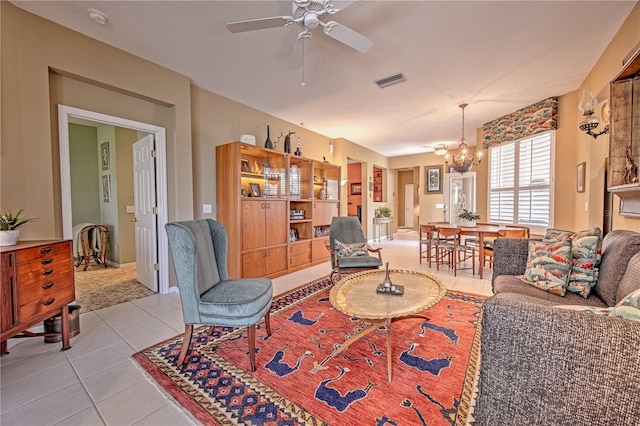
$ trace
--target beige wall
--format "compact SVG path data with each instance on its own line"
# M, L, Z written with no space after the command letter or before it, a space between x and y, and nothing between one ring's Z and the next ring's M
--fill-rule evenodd
M237 140L243 134L255 134L258 146L264 143L267 123L271 128L271 138L274 142L281 132L295 131L301 138L305 157L320 159L324 156L332 163L346 165L349 157L362 163L361 180L363 184L363 226L367 235L371 236L370 217L377 206L388 205L398 212L396 168L419 167L419 183L424 182L424 166L443 163L442 158L429 154L388 158L346 139L334 139L334 155L328 152L329 138L191 85L189 78L27 13L5 1L0 3L1 35L1 123L0 203L2 209L26 209L28 215L40 219L24 229L24 239L55 238L62 236L56 104L60 103L167 127L168 215L170 220L206 217L202 212L202 204L215 204L215 146ZM603 203L599 187L604 182L603 162L608 152L608 140L606 136L594 141L577 130L577 94L573 92L560 97L559 127L556 142L556 161L555 226L571 230L600 225ZM621 60L640 39L640 6L636 6L629 18L582 85L599 94L620 68ZM420 203L420 221L441 220L443 211L433 208L444 200L441 194L425 194L421 186ZM368 185L374 165L385 169L385 202L374 203ZM478 209L486 210L486 187L487 165L485 161L475 170L477 174ZM587 193L575 193L575 167L581 160L587 163ZM639 229L640 220L619 217L614 210L613 228ZM348 168L342 167L341 214L347 214ZM584 201L589 201L589 212L584 212ZM284 149L282 141L276 149Z
M191 167L191 114L189 78L20 10L5 0L0 3L1 13L1 141L0 203L3 209L25 209L28 215L39 219L23 229L23 239L60 238L62 234L58 141L57 130L57 111L51 105L59 102L103 113L159 125L167 125L171 131L167 133L169 220L192 218L193 190ZM156 111L161 107L170 111L170 123L158 122ZM50 86L50 70L74 77L68 84L54 77ZM139 108L141 101L149 104L149 108ZM84 86L76 83L78 79L85 80Z

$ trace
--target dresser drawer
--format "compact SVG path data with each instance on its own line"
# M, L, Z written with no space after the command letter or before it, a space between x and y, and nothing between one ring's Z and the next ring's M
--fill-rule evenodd
M59 272L50 276L49 276L44 279L33 280L26 285L22 280L20 283L19 295L21 306L36 299L44 298L45 300L50 297L50 295L66 288L72 287L72 283L68 272Z
M75 297L72 285L64 288L58 288L57 290L49 292L41 297L37 299L28 302L20 306L20 317L23 321L30 318L37 316L50 310L57 306L61 306L71 302Z
M46 257L46 258L31 260L27 262L19 262L19 270L20 280L26 279L29 277L34 277L40 275L44 276L49 275L58 271L65 271L67 273L73 269L73 265L69 259L68 255L59 254L59 255Z
M65 241L58 243L53 243L21 250L17 253L18 262L20 265L24 262L28 262L37 259L48 259L62 255L68 259L71 252L71 241Z

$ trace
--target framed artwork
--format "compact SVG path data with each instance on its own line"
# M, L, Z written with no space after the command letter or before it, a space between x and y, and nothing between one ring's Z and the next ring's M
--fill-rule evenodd
M261 197L261 190L259 184L255 183L250 183L251 196L254 197Z
M246 172L249 173L252 171L248 160L246 159L241 159L241 168L242 172Z
M438 165L436 166L425 166L425 193L443 193L442 184L442 165Z
M577 193L581 193L585 192L585 172L586 164L587 163L583 162L577 165Z
M362 190L362 186L361 183L352 183L351 186L351 195L360 195Z
M247 197L247 190L243 187L241 187L241 196L243 197Z
M100 148L101 162L102 170L104 171L109 170L110 163L109 148L109 142L107 141L102 143Z
M102 184L103 202L110 202L110 175L103 175L102 178Z

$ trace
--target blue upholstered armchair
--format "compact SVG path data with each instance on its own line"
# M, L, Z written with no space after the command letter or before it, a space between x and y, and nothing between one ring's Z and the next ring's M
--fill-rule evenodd
M357 217L333 217L330 229L330 239L328 248L331 253L332 279L336 273L339 279L342 275L369 269L378 269L382 264L381 252L382 248L373 248L368 245L360 223ZM376 253L377 257L369 255L369 253Z
M228 279L227 270L227 254L228 238L225 228L218 222L208 219L169 223L165 226L168 238L179 288L185 325L185 331L183 345L177 364L183 365L190 346L194 325L202 324L211 326L238 327L247 327L251 370L255 372L255 326L264 316L267 335L271 335L269 316L273 293L271 280L264 278L240 279Z

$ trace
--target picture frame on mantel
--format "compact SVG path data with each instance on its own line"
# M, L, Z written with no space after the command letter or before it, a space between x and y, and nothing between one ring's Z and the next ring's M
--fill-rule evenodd
M440 194L443 192L442 177L442 165L438 165L434 166L425 166L425 194Z
M585 172L586 164L587 163L583 162L577 165L577 177L576 175L577 183L576 187L578 193L584 193L585 191Z

